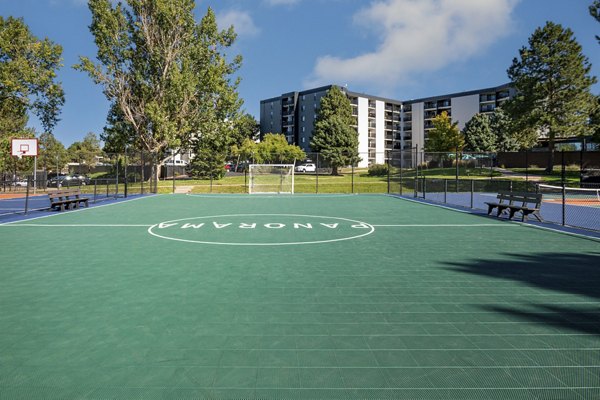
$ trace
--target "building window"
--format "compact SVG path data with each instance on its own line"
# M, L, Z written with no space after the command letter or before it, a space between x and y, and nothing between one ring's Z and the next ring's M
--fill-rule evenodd
M302 119L303 123L305 121L305 117L303 114Z
M302 137L301 140L302 143L305 143L305 137ZM303 129L304 131L304 128Z

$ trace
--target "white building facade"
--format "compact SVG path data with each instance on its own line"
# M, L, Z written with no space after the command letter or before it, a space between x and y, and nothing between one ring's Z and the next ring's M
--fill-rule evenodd
M515 94L514 88L507 84L501 86L472 91L405 101L389 99L349 91L345 88L341 88L348 96L356 122L354 126L358 133L360 162L357 167L366 167L372 164L382 164L393 157L392 154L400 151L423 150L429 132L432 128L432 118L445 111L457 122L460 129L477 113L490 113ZM300 92L289 92L273 98L260 101L260 123L261 137L268 133L284 133L289 143L297 145L307 153L311 153L310 142L321 99L333 85L329 85Z

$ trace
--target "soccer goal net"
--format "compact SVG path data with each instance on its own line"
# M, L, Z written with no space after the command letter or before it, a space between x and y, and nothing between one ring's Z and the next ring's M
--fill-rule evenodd
M294 194L294 164L251 164L249 167L249 194L269 193L274 194Z

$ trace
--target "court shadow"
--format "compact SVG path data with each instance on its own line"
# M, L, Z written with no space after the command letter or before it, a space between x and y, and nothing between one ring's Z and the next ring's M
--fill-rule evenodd
M600 253L576 254L571 253L550 252L544 253L523 255L519 254L504 254L503 259L489 260L475 260L457 263L448 263L453 271L493 278L501 280L512 280L534 288L587 297L593 301L600 299ZM562 303L553 302L545 304L536 303L532 301L529 305L519 308L500 306L490 306L484 307L490 311L504 313L525 320L538 323L543 323L582 332L600 335L600 308L580 304L586 299L567 299Z

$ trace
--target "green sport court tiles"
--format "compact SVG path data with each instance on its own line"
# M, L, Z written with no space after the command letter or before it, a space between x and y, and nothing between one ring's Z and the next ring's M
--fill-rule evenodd
M591 399L600 398L600 249L598 241L386 196L210 196L161 195L1 225L0 310L0 399Z

